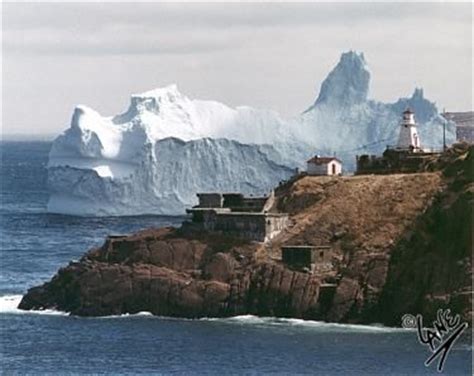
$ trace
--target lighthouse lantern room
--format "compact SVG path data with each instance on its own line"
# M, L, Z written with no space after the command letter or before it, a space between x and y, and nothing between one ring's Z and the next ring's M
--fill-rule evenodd
M416 126L414 114L408 107L403 113L402 121L400 127L400 132L397 147L397 149L409 150L414 152L421 151L420 141Z

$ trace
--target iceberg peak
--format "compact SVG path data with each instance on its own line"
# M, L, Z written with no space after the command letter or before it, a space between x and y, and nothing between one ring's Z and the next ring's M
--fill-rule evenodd
M138 109L144 109L155 112L159 110L160 105L165 104L171 104L176 102L181 99L184 99L184 96L179 92L176 84L172 84L162 88L158 88L144 92L140 94L133 94L131 97L131 104Z
M130 121L134 117L140 114L149 113L159 115L163 110L165 108L176 105L178 103L188 102L189 100L186 96L182 95L179 91L176 84L170 84L170 85L160 88L153 89L142 93L132 94L129 109L123 114L115 117L116 122Z
M153 98L158 100L163 99L175 98L181 96L176 84L171 84L161 88L157 88L141 93L131 95L132 98L141 98L139 99Z
M423 88L419 87L421 88L416 87L412 95L412 99L424 99L424 93Z
M319 95L313 107L321 104L325 104L333 106L342 106L346 107L366 101L368 95L370 75L363 53L358 53L354 51L350 51L342 54L340 60L336 66L322 83Z
M83 105L77 105L74 109L71 121L71 128L75 128L86 129L90 128L91 126L94 127L95 123L100 122L102 118L101 118L100 114L91 108L87 106Z
M437 107L435 103L430 101L424 97L424 90L420 87L416 87L411 97L401 98L391 106L396 113L400 113L408 107L410 107L415 113L416 120L421 123L426 123L438 115L438 111Z

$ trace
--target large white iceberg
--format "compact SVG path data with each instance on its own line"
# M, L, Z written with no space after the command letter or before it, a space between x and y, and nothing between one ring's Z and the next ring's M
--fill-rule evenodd
M185 208L195 204L197 192L223 191L250 194L268 193L279 181L289 178L296 168L304 167L305 160L312 154L336 154L343 159L347 170L353 169L355 154L381 151L396 139L401 111L409 106L413 109L420 124L420 137L425 146L438 147L442 145L442 122L435 105L424 98L422 89L417 89L411 98L404 98L390 105L368 99L370 74L362 54L349 52L343 54L340 61L323 83L317 100L309 109L291 119L282 119L276 112L245 107L231 108L219 102L192 100L181 94L175 85L131 96L130 106L125 113L112 117L104 117L86 106L77 106L73 114L70 127L53 142L48 165L48 181L51 193L47 209L51 212L80 215L182 214ZM449 142L454 141L454 127L448 123L447 136Z
M233 109L217 102L191 100L179 93L175 85L132 96L129 109L123 114L113 117L103 117L93 110L84 106L78 106L73 114L70 128L55 140L50 155L48 169L48 180L51 194L47 209L51 212L86 215L126 215L150 213L161 214L183 214L184 208L196 202L196 192L227 191L257 194L268 193L275 184L291 176L294 168L308 153L309 148L297 144L286 123L274 112L244 107Z

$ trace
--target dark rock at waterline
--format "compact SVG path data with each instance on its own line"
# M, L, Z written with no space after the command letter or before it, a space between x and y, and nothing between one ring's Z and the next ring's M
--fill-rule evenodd
M316 308L319 280L311 275L290 270L275 263L259 260L260 245L250 244L227 244L231 248L225 253L219 251L215 244L222 245L226 240L217 238L212 241L188 239L175 230L168 229L145 231L123 239L108 239L101 248L90 251L81 260L61 269L51 281L41 286L30 289L21 302L19 309L40 309L53 308L84 316L97 316L148 311L156 315L188 317L227 316L248 313L259 315L274 315L306 317Z
M473 180L473 146L457 145L441 157L428 162L424 173L333 178L325 177L305 177L281 186L276 193L276 208L290 214L294 225L267 245L247 243L221 235L206 234L185 226L180 229L151 229L126 237L109 237L102 247L90 251L80 260L60 269L51 281L29 290L20 303L20 309L56 309L84 316L110 315L148 311L156 315L185 317L226 316L245 314L316 319L341 322L368 323L377 322L398 327L404 313L422 313L428 322L434 319L438 308L448 308L472 323L472 218L474 185ZM310 274L288 268L279 261L279 247L286 244L330 246L333 254L332 269L322 274Z

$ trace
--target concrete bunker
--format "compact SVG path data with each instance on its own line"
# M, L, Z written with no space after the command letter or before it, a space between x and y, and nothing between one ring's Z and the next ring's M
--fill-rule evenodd
M199 204L191 209L187 209L187 213L191 214L192 222L196 225L201 226L204 230L226 234L248 240L263 242L269 241L281 232L289 224L289 218L287 213L278 213L269 211L273 205L274 199L273 191L269 196L257 197L246 197L242 194L238 193L201 193L197 195L199 199Z
M282 262L286 265L297 270L308 270L313 273L327 271L332 269L332 250L330 246L295 245L281 246Z

